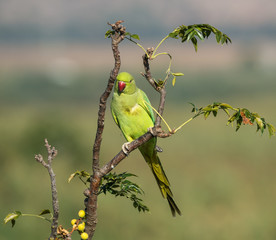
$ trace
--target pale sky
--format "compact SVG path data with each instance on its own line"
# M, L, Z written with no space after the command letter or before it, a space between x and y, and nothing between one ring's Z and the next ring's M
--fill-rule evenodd
M168 26L180 24L190 24L195 22L206 22L216 25L233 25L244 26L255 25L256 27L268 24L272 25L276 25L276 0L225 0L162 0L112 0L81 0L77 1L73 0L49 0L45 1L31 0L0 0L0 20L1 24L21 23L38 24L42 26L55 27L68 23L68 21L77 23L86 22L92 24L99 24L120 19L124 19L130 23L134 22L141 25L153 22L158 25L163 26Z

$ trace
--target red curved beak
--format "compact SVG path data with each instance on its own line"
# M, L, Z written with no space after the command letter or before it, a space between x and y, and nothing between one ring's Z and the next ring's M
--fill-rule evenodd
M126 83L122 81L119 81L118 84L118 88L120 93L123 91L126 85Z

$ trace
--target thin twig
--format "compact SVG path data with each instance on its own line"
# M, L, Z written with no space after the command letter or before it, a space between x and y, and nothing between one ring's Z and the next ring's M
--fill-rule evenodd
M165 124L167 127L170 133L172 131L170 127L166 121L162 116L162 115L159 114L159 113L152 105L145 101L146 104L151 108L152 108L152 109L161 119Z
M156 116L155 127L160 127L161 125L161 120L162 120L160 116L162 116L164 111L165 104L166 92L165 85L161 86L163 87L158 86L152 77L150 69L149 62L150 58L147 56L150 56L151 57L154 51L154 49L152 48L148 48L147 50L148 54L143 55L143 62L145 73L143 75L151 85L154 89L160 93L160 101L158 111L159 114Z
M150 70L149 60L151 57L154 50L153 48L148 48L147 50L147 54L144 54L142 58L143 58L143 62L145 73L144 75L144 73L142 74L150 84L156 91L158 91L158 87L156 83L152 77Z
M57 193L56 183L55 174L52 168L52 162L54 158L55 158L57 154L57 150L48 143L47 139L45 139L45 146L47 150L48 154L48 162L46 163L43 158L42 155L39 154L35 156L35 159L40 163L47 169L50 176L51 184L52 199L53 213L53 217L51 227L51 233L49 239L50 240L56 239L57 235L58 222L59 212L59 205Z

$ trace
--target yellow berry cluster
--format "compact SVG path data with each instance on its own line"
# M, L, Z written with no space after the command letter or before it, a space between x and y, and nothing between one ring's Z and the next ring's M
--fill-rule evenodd
M84 233L85 227L85 222L83 221L85 217L85 212L84 210L80 210L78 213L79 218L80 217L77 221L77 219L72 219L71 221L72 227L73 225L73 230L78 230L79 234L80 232L81 239L85 240L88 239L88 235L85 231Z

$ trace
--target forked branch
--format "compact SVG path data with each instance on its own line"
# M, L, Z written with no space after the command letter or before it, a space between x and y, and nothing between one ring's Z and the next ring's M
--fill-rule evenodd
M51 184L52 197L53 215L51 227L51 233L50 235L49 240L53 240L56 239L57 235L58 222L59 212L59 206L57 192L55 174L52 168L52 162L54 158L55 158L57 154L57 150L48 143L47 139L45 139L45 144L48 154L48 162L45 162L42 156L42 155L39 154L35 156L35 159L40 163L47 169L50 176Z

